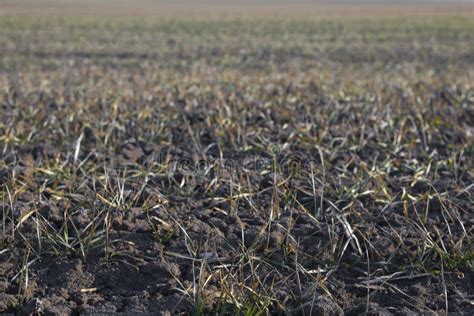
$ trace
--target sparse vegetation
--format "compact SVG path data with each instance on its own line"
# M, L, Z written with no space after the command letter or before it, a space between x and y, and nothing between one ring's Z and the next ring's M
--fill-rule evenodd
M408 313L472 312L474 301L473 195L474 185L474 91L472 85L474 57L474 18L464 17L331 19L317 18L182 18L29 18L2 16L0 20L0 216L0 312L36 313L129 312L262 315L270 313L317 314Z

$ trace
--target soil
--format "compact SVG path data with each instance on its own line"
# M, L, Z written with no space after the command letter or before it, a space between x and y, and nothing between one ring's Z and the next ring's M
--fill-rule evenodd
M97 314L243 314L346 315L472 314L474 309L473 188L474 178L474 100L472 92L473 41L472 22L456 18L430 24L394 20L387 24L351 23L340 21L228 21L147 21L42 19L30 21L14 17L0 21L0 51L0 86L0 145L0 242L0 312L22 315Z
M288 262L283 245L297 247L301 251L300 264L305 267L318 266L324 258L319 258L322 245L329 243L328 227L323 224L315 225L314 221L306 212L284 212L268 227L266 217L244 210L233 216L224 215L213 207L193 198L170 198L167 207L146 212L138 208L120 211L112 211L110 239L115 241L110 246L108 258L103 249L92 249L84 260L76 255L42 255L41 259L29 261L27 290L20 305L15 310L19 315L40 314L136 313L151 314L192 314L195 310L195 302L192 296L193 282L201 282L216 271L226 273L218 268L224 264L239 266L241 258L240 249L253 249L253 255L263 258L269 263ZM366 275L367 265L354 250L349 248L341 260L339 269L331 275L330 290L337 295L337 304L323 295L313 297L311 304L293 301L294 312L308 314L345 314L354 315L363 313L388 315L393 314L410 314L412 310L431 310L438 312L440 306L445 306L444 291L446 286L449 311L468 315L473 307L474 272L467 269L445 275L445 285L441 279L432 276L407 273L400 278L372 283L368 286L363 282L372 277ZM0 310L13 312L12 305L18 298L20 276L10 283L26 260L34 259L34 255L25 253L23 244L7 242L7 251L3 251L0 258L0 266L2 273ZM283 297L290 293L314 293L315 279L300 274L298 286L285 264L259 268L259 275L266 275L274 280ZM373 236L384 236L383 227L396 227L396 231L405 234L409 242L418 238L400 213L392 212L381 218L368 219L366 229ZM158 241L156 231L146 218L155 217L168 224L172 237ZM381 256L388 257L396 245L386 236L372 239L373 246L382 251ZM41 209L44 217L59 225L63 216L60 208ZM85 210L74 219L77 229L85 227L90 221L92 214ZM208 299L213 297L210 293L222 286L218 278L211 278L206 287ZM215 309L216 299L204 302L207 309ZM22 229L23 235L36 234L31 224L28 229ZM287 275L288 282L278 281L278 274ZM406 259L394 257L403 265ZM377 274L377 263L372 273ZM292 241L287 240L291 231ZM194 247L194 254L187 250ZM322 271L320 277L328 272Z

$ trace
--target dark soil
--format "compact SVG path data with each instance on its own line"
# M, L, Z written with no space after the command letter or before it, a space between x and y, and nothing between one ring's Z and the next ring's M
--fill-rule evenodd
M198 283L217 272L226 273L215 267L225 264L242 268L242 273L251 275L252 271L241 262L241 232L243 227L245 249L252 249L252 255L261 257L269 266L258 267L257 273L265 282L273 283L283 298L291 293L302 300L291 302L295 313L359 314L367 312L373 314L409 313L413 310L428 310L437 311L445 305L444 286L448 293L450 312L469 314L472 309L472 288L474 284L473 270L463 269L447 273L443 284L440 278L430 274L424 275L412 270L384 281L375 281L368 286L363 282L373 278L384 265L375 261L371 265L373 276L367 276L367 262L350 248L342 258L337 271L332 271L331 280L327 285L334 297L328 299L324 292L315 288L319 275L295 275L284 247L295 247L299 253L298 263L304 267L317 267L324 259L323 248L329 243L328 226L316 223L304 213L294 211L282 213L269 230L264 218L243 210L238 217L229 217L205 207L182 212L176 219L182 227L172 224L174 236L165 242L158 242L153 229L143 218L153 216L172 222L168 211L156 210L146 214L137 210L123 211L134 214L125 217L119 213L114 213L110 238L115 241L109 250L112 254L107 261L102 250L92 250L84 260L75 256L44 254L28 267L28 289L22 296L22 305L16 310L21 314L42 313L46 314L129 313L180 313L189 314L195 312L195 303L191 295L184 295L180 289L193 289L193 280ZM2 310L11 310L17 300L20 285L18 281L10 282L25 260L24 244L7 243L8 252L2 253ZM394 244L382 229L389 225L398 227L396 231L405 233L406 243L422 239L396 214L386 214L386 220L365 225L373 245L384 258L395 252ZM215 310L218 288L222 286L219 278L211 279L206 288L206 308ZM186 240L197 250L195 260L176 257L173 253L189 256ZM396 255L391 265L404 267L411 263L407 259ZM89 223L86 213L83 220L79 220L78 228ZM63 215L51 212L49 218ZM193 206L193 200L181 202ZM185 230L190 239L183 236ZM207 263L202 267L203 257ZM31 255L26 260L36 259ZM309 301L307 295L314 295ZM292 241L288 240L291 233Z
M125 313L130 314L349 314L472 314L474 307L473 189L474 177L474 100L472 87L473 21L455 20L379 22L264 21L156 22L42 19L29 22L11 17L0 22L1 65L0 90L0 312L24 315Z

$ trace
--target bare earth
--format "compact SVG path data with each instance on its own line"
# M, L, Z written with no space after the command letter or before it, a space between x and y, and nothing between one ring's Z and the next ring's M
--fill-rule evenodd
M471 4L447 5L322 5L170 5L150 3L108 5L95 1L0 1L0 313L57 315L99 313L209 315L320 314L472 314L474 303L474 45L474 22Z

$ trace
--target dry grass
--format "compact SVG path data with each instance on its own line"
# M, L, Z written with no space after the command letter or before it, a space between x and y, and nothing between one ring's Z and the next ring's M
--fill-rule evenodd
M272 19L159 19L35 18L7 17L0 20L0 84L0 120L1 290L1 311L85 312L89 311L213 313L224 314L306 313L376 313L402 310L428 313L472 310L473 257L474 97L472 88L474 27L472 19L443 17L354 20Z

